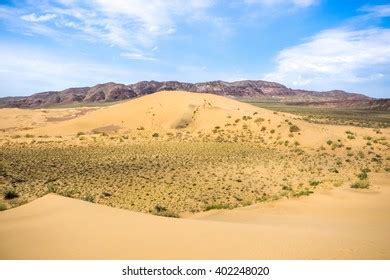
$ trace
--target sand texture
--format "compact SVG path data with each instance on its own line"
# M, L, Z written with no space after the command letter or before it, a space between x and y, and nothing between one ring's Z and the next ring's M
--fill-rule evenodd
M372 191L361 192L343 188L316 194L309 197L267 203L234 210L221 210L198 214L187 219L174 219L149 215L117 209L50 194L18 208L0 213L0 259L7 259L360 259L390 259L390 243L388 239L390 232L390 188L384 185L384 176L379 176Z

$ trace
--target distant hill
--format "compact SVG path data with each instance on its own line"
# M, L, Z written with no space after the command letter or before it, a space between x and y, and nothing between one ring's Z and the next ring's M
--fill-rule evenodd
M322 92L292 89L277 83L258 80L246 80L233 82L215 81L196 83L187 83L175 81L167 81L163 82L153 81L144 81L128 85L115 83L111 82L90 87L70 88L62 91L52 91L37 93L30 96L18 97L8 97L0 98L0 107L10 107L27 108L46 107L58 105L75 104L83 104L111 102L129 99L161 91L186 91L198 93L211 93L224 96L242 99L261 100L271 100L283 102L291 102L299 104L324 105L331 104L331 106L366 106L388 110L390 106L390 99L377 100L361 94L347 92L339 90L335 90Z

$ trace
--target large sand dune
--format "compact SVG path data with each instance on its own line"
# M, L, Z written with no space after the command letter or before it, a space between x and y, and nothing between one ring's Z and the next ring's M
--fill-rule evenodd
M0 213L0 259L205 259L360 259L390 259L390 244L387 239L390 234L390 187L385 185L386 176L378 175L370 191L354 191L348 188L341 188L303 198L274 202L228 211L214 211L196 215L187 219L178 219L159 217L117 209L54 195L48 195L26 205Z
M300 133L294 137L302 145L317 148L328 140L346 138L345 131L350 130L361 135L375 135L374 131L363 128L344 126L320 125L306 122L297 116L286 113L278 113L228 98L212 94L175 91L162 91L111 106L96 108L50 109L40 110L5 109L0 109L0 129L4 129L5 133L18 134L24 133L39 136L73 136L79 133L92 134L101 132L112 133L133 133L145 130L148 135L155 132L180 131L184 129L192 135L200 131L209 133L217 127L234 136L243 131L243 118L248 117L249 121L245 122L249 131L258 132L262 126L269 131L273 130L283 138L288 139L289 129L288 123L297 125L300 129ZM362 142L354 141L350 146L361 146ZM384 130L383 134L389 137L389 130ZM261 119L264 121L256 123L255 119ZM236 123L237 119L242 121Z
M260 108L224 97L211 94L207 94L173 91L163 91L111 106L102 108L96 111L81 117L57 124L53 124L38 131L48 133L53 133L54 127L64 133L74 134L80 131L91 132L89 131L109 129L111 127L124 130L129 129L143 128L148 129L159 129L191 128L195 129L208 128L212 128L225 122L228 115L232 117L241 117L246 114L251 115L256 111L260 111L262 115L269 117L272 116L272 111Z

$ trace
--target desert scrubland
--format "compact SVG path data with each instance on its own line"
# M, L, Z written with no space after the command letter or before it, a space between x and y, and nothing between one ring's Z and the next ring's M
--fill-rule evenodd
M217 95L180 92L160 92L107 107L47 109L0 109L0 207L5 212L0 212L0 258L176 258L389 258L390 254L388 243L384 237L388 235L390 174L389 127L362 127L311 122L299 115L265 109ZM91 255L78 253L64 245L72 240L75 247L89 247L113 235L119 235L117 242L132 244L137 248L127 254L123 251L98 248L91 251ZM101 231L91 244L82 243L88 232ZM179 249L166 253L164 248L175 241L179 242ZM135 245L145 235L151 243L145 246ZM18 245L25 231L30 231L31 236ZM56 232L61 223L69 235ZM33 253L35 244L41 244L42 251ZM158 227L162 238L157 238L154 227ZM64 240L53 247L54 240ZM191 250L183 249L195 243ZM21 248L12 249L11 243ZM178 234L186 235L179 239ZM47 233L39 235L45 229Z

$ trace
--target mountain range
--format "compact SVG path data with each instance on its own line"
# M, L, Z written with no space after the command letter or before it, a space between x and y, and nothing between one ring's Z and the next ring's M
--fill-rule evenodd
M375 109L389 110L390 106L390 99L375 99L361 94L345 92L341 90L321 91L323 92L294 89L289 88L279 83L257 80L245 80L243 81L228 82L222 81L214 81L198 83L189 83L174 81L166 81L162 82L154 81L143 81L128 85L110 82L89 87L70 88L60 91L50 91L38 93L28 96L8 97L0 98L0 107L35 108L71 104L83 104L112 102L134 98L150 94L161 91L186 91L198 93L210 93L233 98L257 101L269 100L296 104L366 108Z

